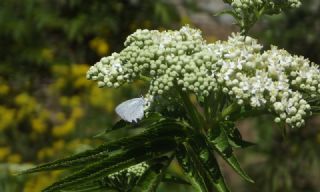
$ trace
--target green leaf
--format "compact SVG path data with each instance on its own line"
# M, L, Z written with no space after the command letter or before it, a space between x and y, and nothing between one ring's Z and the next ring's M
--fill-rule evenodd
M211 148L210 143L204 135L197 134L193 140L195 143L192 145L197 154L199 154L200 158L213 181L214 186L218 192L225 192L229 191L229 190L226 185L222 174L221 173L218 162L217 161L214 154L214 150Z
M174 120L167 119L159 122L149 127L149 129L140 134L128 137L123 138L109 143L104 144L92 150L89 150L76 155L71 156L66 158L43 164L39 166L22 172L21 174L31 173L35 172L52 170L70 168L78 166L83 166L91 163L103 158L107 157L118 150L123 149L130 148L130 147L139 145L148 141L152 141L152 140L160 138L161 136L174 137L185 137L187 133L186 129L183 124L179 122Z
M227 132L229 132L228 137L228 141L232 147L237 148L243 148L241 149L249 147L256 145L254 143L247 141L243 140L241 134L237 128L233 127L232 129Z
M108 134L117 130L122 130L126 129L126 131L131 130L138 128L147 128L154 124L158 123L160 121L165 119L161 114L157 113L150 113L148 116L143 118L143 119L136 123L130 123L123 120L118 121L115 125L108 129L107 129L104 131L95 136L97 138L104 138L108 137Z
M139 146L125 151L116 155L102 159L94 163L93 163L77 172L55 183L44 190L46 192L57 191L62 189L76 186L79 184L81 184L94 181L102 177L117 171L119 171L133 165L149 160L153 159L159 156L174 150L176 146L176 142L170 138L156 140L147 144L143 143Z
M190 157L190 162L192 165L192 169L196 180L199 184L200 187L203 192L209 192L214 191L215 188L218 192L227 192L229 191L225 184L223 177L221 174L218 164L213 165L212 163L208 164L207 165L208 161L206 161L200 157L200 155L199 146L195 145L197 144L193 142L185 146L187 153Z
M254 183L254 182L242 169L239 164L237 159L233 153L232 147L229 143L227 133L226 135L224 128L221 126L219 126L212 129L210 135L211 145L223 158L241 177L247 181Z
M165 176L163 177L162 182L171 183L180 184L187 185L191 185L191 183L180 177L170 174L167 172Z
M202 192L208 192L213 191L212 184L209 178L208 179L208 175L205 170L205 169L195 153L194 152L192 148L187 144L184 145L184 151L185 149L187 156L188 154L188 163L190 164L190 168L192 175L196 181Z
M162 162L159 162L159 159L155 160L157 162L150 166L150 167L143 175L139 180L137 184L133 189L132 192L155 192L159 184L162 180L162 178L164 175L166 169L170 163L172 159L173 158L166 157L162 157L160 161Z

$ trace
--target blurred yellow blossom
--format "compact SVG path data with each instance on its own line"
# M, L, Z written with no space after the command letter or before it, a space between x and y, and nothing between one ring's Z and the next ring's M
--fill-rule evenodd
M56 117L55 115L56 121L60 123L65 121L66 119L66 117L64 113L60 111L61 112L56 113Z
M61 171L52 171L54 172L46 173L41 173L34 177L30 177L26 183L24 187L24 188L23 192L38 192L43 190L43 189L51 184L58 179L58 178L61 174Z
M20 93L22 94L18 94L15 98L15 102L20 108L17 112L17 116L16 120L20 121L22 119L28 114L32 112L36 108L37 104L37 103L34 97L31 96L27 93Z
M64 123L64 124L53 127L52 132L53 136L58 137L62 137L69 134L73 131L75 127L75 123L74 119L69 119L69 120Z
M55 141L53 144L53 146L54 150L55 150L59 151L63 149L65 145L65 141L60 139L60 140Z
M10 154L11 150L9 147L0 147L0 161L2 161Z
M60 89L64 88L67 83L66 79L64 78L58 78L58 80L57 78L53 84L52 83L50 87L54 90L56 91L58 90L62 90Z
M15 119L14 121L15 110L13 109L8 108L1 106L0 107L0 131L4 130L5 129L14 123Z
M53 157L55 154L55 150L51 148L47 147L41 149L37 152L37 156L38 160L44 160L44 159Z
M76 88L87 87L93 84L85 78L77 78L74 82L74 87Z
M51 69L53 73L54 74L60 76L60 75L63 76L67 75L69 73L68 68L68 66L66 65L54 64L56 65L53 65Z
M89 42L89 44L91 49L93 49L97 54L101 56L106 55L109 51L109 44L107 42L104 38L97 37L93 39Z
M89 68L89 65L85 64L78 64L76 65L72 65L71 68L71 74L74 76L79 76L83 78L84 79L86 79L85 76Z
M10 89L8 85L4 84L0 84L0 95L4 95L8 94L8 93Z
M320 145L320 133L318 133L316 137L317 144L318 142Z
M71 118L78 119L84 116L84 110L82 108L78 107L74 107L72 110L71 114Z
M16 154L12 154L7 157L7 162L12 163L20 163L22 159L21 156L22 155Z
M46 131L47 127L47 125L44 119L43 118L35 117L37 118L32 118L31 121L32 128L35 132L40 133L44 133Z
M72 96L69 101L69 105L72 107L75 107L80 106L81 102L81 98L80 97L75 95L76 96Z
M104 90L95 86L96 87L92 87L89 97L90 104L93 106L98 107L104 107L107 112L113 112L115 105L113 97L114 91L108 90Z
M47 48L45 48L41 50L41 57L47 60L52 60L54 58L54 54L53 49Z
M33 98L27 93L22 93L18 95L15 97L15 102L16 104L21 106L22 105L28 104L32 99L33 101Z
M68 97L64 96L61 96L59 99L59 103L60 105L66 107L64 106L68 106L69 101Z
M73 151L74 151L80 147L81 145L86 144L85 140L75 139L71 141L70 141L67 146L68 150Z
M43 160L45 157L45 151L43 149L39 149L41 150L38 150L37 155L37 159L39 160Z

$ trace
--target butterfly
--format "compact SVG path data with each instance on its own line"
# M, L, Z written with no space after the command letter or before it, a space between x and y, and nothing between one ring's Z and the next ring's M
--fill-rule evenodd
M122 119L128 122L136 122L144 117L144 110L145 100L141 97L138 98L134 98L123 102L116 107L116 112L121 118Z

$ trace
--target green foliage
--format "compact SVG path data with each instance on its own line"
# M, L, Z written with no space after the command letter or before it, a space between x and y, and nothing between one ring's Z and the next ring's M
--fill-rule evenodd
M276 42L278 46L283 48L293 53L305 56L315 63L319 63L320 61L319 48L320 50L320 41L318 37L320 32L319 26L318 28L316 23L319 23L320 13L320 5L319 1L315 0L304 0L302 5L299 9L289 12L285 14L281 14L275 17L267 17L260 31L255 34L257 36L268 45L272 44ZM282 34L284 30L286 33Z
M300 6L301 2L298 0L284 0L280 1L276 0L224 0L224 1L232 6L232 9L221 12L221 13L225 13L229 14L234 17L235 21L236 19L236 24L240 27L241 31L243 34L247 34L249 29L253 27L253 26L262 16L267 15L279 14L280 13L291 8L295 8Z
M113 111L114 105L122 99L136 93L141 84L137 84L136 88L124 89L124 91L101 91L83 78L88 67L87 63L91 63L109 52L122 48L124 39L133 31L139 28L155 28L171 26L180 21L180 17L173 4L160 0L149 1L145 0L133 1L129 0L87 1L64 0L60 1L52 0L45 1L39 0L1 0L0 5L0 120L0 163L39 163L87 149L93 142L82 138L96 133L97 128L111 124L114 120L114 115L105 115ZM4 188L0 191L33 191L38 191L59 177L47 173L15 182L20 187L16 190ZM6 174L2 178L7 177L10 181L14 178ZM14 181L6 183L10 186Z
M231 133L214 133L211 137L212 142L206 137L201 134L195 129L193 129L189 122L183 120L173 119L153 113L136 124L131 124L121 121L115 124L115 126L102 134L106 138L111 134L122 129L144 129L136 134L110 142L108 142L94 149L83 152L70 157L41 165L32 169L27 170L22 173L30 173L50 170L61 169L80 168L80 170L68 176L45 189L45 191L58 191L64 188L68 190L78 188L80 183L82 185L81 189L91 189L92 185L86 185L89 183L96 183L112 173L117 172L139 163L146 162L151 166L149 168L133 186L133 190L140 191L154 191L165 175L166 169L172 160L172 157L177 156L182 167L189 167L184 171L196 180L202 191L210 191L215 190L223 192L228 191L215 156L214 151L218 152L234 169L241 176L247 180L252 181L242 170L237 162L235 156L230 153L231 147L226 137ZM105 188L111 188L107 184Z
M179 108L171 110L171 114L162 112L169 108L154 111L162 113L149 113L139 122L128 123L122 120L96 137L104 140L102 145L66 158L43 164L25 171L22 174L61 169L68 169L72 173L44 189L48 192L57 191L101 191L106 190L143 192L156 191L161 182L168 182L168 176L170 181L193 186L198 192L228 192L229 190L221 171L221 166L217 159L218 155L240 176L246 181L254 182L241 167L234 153L235 148L245 148L253 144L243 140L239 131L235 125L235 121L250 116L255 116L268 111L264 110L258 111L240 105L244 102L236 102L231 98L223 94L220 87L213 91L198 98L199 104L191 100L192 95L187 91L182 91L178 88L172 92ZM253 11L254 17L245 19L247 14L251 14L246 8L237 21L245 34L249 29L262 14L272 14L287 6L280 3L276 11L267 3ZM175 159L186 175L182 178L177 178L169 173L168 168ZM311 111L318 112L319 99L310 99ZM162 5L157 5L155 9L164 21L168 20L167 16L162 13ZM110 138L125 130L129 130L126 136L111 140ZM239 10L233 13L238 18ZM140 166L144 163L148 166ZM258 10L259 14L254 11Z

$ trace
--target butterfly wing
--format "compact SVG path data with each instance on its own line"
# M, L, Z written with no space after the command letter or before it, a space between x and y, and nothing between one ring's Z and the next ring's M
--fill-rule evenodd
M144 99L142 98L135 98L126 101L120 104L116 107L116 113L124 120L129 122L133 122L138 120L142 118L144 115Z

